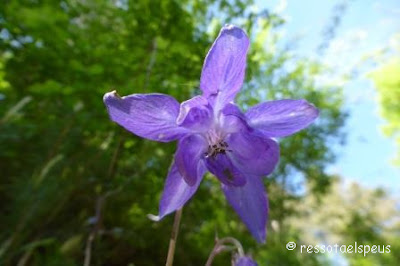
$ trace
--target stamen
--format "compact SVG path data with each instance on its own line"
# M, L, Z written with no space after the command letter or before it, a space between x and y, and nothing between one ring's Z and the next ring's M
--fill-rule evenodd
M206 154L205 152L205 156L206 158L211 157L215 158L218 154L226 154L227 151L231 151L232 150L228 149L229 145L224 141L220 141L216 143L218 144L209 145Z

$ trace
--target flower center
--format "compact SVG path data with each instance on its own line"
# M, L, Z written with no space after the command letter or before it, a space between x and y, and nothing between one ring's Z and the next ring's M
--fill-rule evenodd
M227 151L231 151L231 150L227 148L229 147L228 144L224 141L220 141L215 144L209 145L206 154L205 152L205 157L207 158L211 157L215 158L217 155L218 154L226 154Z

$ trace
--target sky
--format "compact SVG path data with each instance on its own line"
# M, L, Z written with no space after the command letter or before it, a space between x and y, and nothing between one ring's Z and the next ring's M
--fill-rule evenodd
M329 172L340 174L348 182L356 181L366 187L382 187L394 194L400 194L400 167L396 167L390 162L394 157L396 149L394 140L386 137L382 134L381 128L386 123L379 115L379 107L376 92L372 82L366 78L366 73L372 69L365 68L358 78L349 82L344 85L344 92L346 100L344 108L350 112L345 129L348 134L346 146L334 147L338 155L338 161L329 168ZM349 0L347 7L336 30L335 37L331 40L322 57L324 63L337 69L337 73L346 73L365 56L379 49L393 44L393 37L395 33L400 33L400 1L394 0L379 1L375 0ZM284 39L289 40L298 39L298 44L294 51L298 55L313 58L321 57L317 53L317 48L323 40L323 31L331 24L334 5L344 1L290 0L282 0L268 1L256 0L257 7L265 7L278 13L285 18L287 22L281 29Z

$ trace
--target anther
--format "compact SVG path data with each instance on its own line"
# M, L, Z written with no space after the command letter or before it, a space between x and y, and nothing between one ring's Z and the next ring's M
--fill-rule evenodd
M218 154L226 154L227 151L231 151L230 149L226 149L228 148L228 144L224 141L220 141L219 143L211 145L208 146L208 149L205 155L206 158L211 157L215 158Z

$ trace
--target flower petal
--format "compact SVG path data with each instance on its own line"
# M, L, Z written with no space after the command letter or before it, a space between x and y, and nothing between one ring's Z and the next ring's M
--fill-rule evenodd
M179 172L183 177L187 184L191 186L195 185L198 178L198 165L201 158L204 154L206 152L207 146L206 140L200 135L191 135L184 138L179 141L177 151L175 155L175 163L177 167Z
M159 209L159 219L161 219L165 216L181 208L193 195L197 190L199 186L203 176L207 170L204 165L201 161L198 165L198 178L193 186L189 186L179 172L175 162L173 162L168 175L165 185L164 190L161 197Z
M230 133L237 132L243 130L250 130L249 126L247 124L245 115L243 114L238 106L234 104L228 103L223 108L219 114L220 124L223 129L224 133L228 134Z
M119 97L115 91L113 91L104 95L104 101L111 119L129 131L141 137L157 141L164 142L172 141L180 137L187 132L187 129L180 127L175 123L179 112L179 103L171 96L160 94L135 94L123 97Z
M276 101L272 101L259 104L249 109L246 114L247 119L250 126L262 132L265 136L272 137L285 137L303 129L312 123L318 116L319 110L305 100L278 100Z
M258 264L251 258L247 256L242 256L244 257L238 257L235 259L234 266L257 266Z
M213 116L213 111L211 106L206 98L202 96L196 96L186 101L181 104L179 114L176 121L178 125L192 130L196 132L204 132L209 129L212 122Z
M200 83L200 87L207 98L212 95L218 94L217 101L221 103L220 107L225 103L232 101L242 85L245 73L246 57L249 45L249 40L245 32L241 29L232 25L225 25L221 30L218 37L213 44L206 57L203 67Z
M246 183L246 179L242 172L234 165L229 157L225 154L220 153L215 156L210 156L206 159L206 163L207 169L219 179L223 183L227 185L234 186L242 186Z
M246 184L241 187L227 186L229 185L222 184L222 188L227 200L240 217L256 240L263 243L265 242L266 232L266 223L268 216L268 201L261 177L248 175Z
M226 141L230 150L231 148L230 156L233 160L236 166L238 166L243 173L248 174L252 174L260 176L270 174L275 168L279 160L280 153L278 143L274 140L256 135L248 131L243 131L235 133L229 135Z

